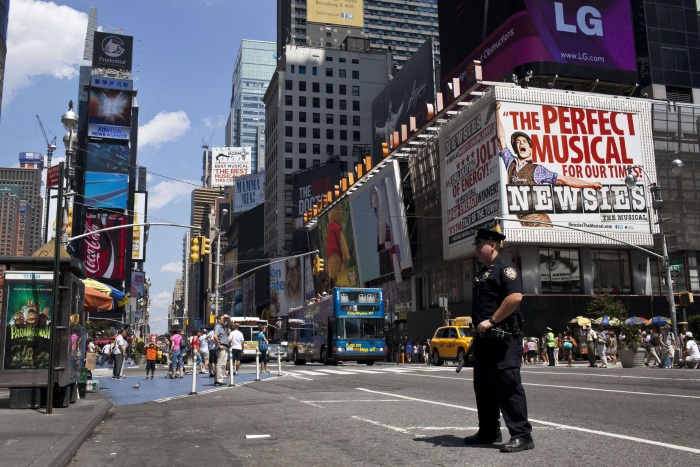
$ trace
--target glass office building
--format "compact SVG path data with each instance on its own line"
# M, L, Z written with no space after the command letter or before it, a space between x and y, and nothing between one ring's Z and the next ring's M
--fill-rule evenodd
M275 69L277 61L276 54L276 43L250 40L242 40L236 60L233 76L231 104L230 115L226 126L225 145L237 147L246 146L251 146L252 169L253 173L264 171L265 136L265 106L263 102L263 97Z

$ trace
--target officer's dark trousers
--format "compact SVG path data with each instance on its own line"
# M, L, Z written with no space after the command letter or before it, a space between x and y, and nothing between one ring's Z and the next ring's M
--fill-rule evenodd
M530 441L532 428L528 420L526 396L520 377L520 368L522 353L522 345L518 339L513 339L509 345L493 339L485 339L479 338L475 341L474 384L478 412L479 426L479 433L488 438L500 431L499 410L503 417L511 438L521 438Z
M556 363L554 355L554 348L552 347L547 347L547 351L549 362L549 366L555 366Z

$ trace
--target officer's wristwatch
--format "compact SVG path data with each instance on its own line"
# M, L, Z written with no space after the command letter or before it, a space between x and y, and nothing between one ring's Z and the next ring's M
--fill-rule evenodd
M491 318L489 318L488 321L492 326L496 326L498 324Z

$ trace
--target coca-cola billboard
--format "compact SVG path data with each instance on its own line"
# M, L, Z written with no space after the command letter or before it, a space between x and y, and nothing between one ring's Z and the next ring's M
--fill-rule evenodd
M97 279L102 278L123 280L125 276L125 264L127 229L116 229L88 235L83 241L82 254L83 264L87 272L88 277ZM126 225L126 216L119 214L113 214L96 211L86 213L85 220L85 233L95 232L104 228Z

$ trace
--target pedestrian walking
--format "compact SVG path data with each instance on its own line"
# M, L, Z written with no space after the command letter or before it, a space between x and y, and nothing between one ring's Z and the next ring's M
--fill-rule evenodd
M608 343L607 352L611 365L617 365L617 356L618 340L615 335L614 331L610 330L607 334L607 345Z
M240 370L240 365L243 353L244 347L244 337L243 333L239 329L239 323L233 323L233 330L230 335L232 358L235 364L234 375L237 375Z
M528 352L528 363L533 366L536 362L537 358L537 339L533 337L528 340L527 344Z
M218 345L214 337L214 330L208 332L207 338L209 345L209 377L216 377L216 372L218 356Z
M539 349L540 357L545 365L549 365L549 357L547 351L547 338L546 334L543 334L539 342Z
M201 363L201 374L206 374L209 367L209 345L208 334L206 329L202 328L199 335L199 351Z
M267 368L268 347L269 343L267 339L265 334L266 328L263 324L259 328L257 339L258 343L258 348L260 352L260 372L270 373Z
M126 344L124 336L126 335L126 331L122 328L117 335L114 344L114 348L112 353L114 358L114 362L113 373L112 379L119 379L123 378L122 371L124 359L124 355L126 350Z
M197 330L193 332L191 337L189 341L191 350L190 352L195 362L193 366L194 370L193 370L196 374L197 372L198 365L201 365L202 362L200 354L200 342L201 330Z
M406 354L405 363L411 363L411 361L413 350L413 345L409 340L406 345Z
M672 368L675 354L675 341L674 334L672 333L670 325L666 324L662 329L659 340L660 342L662 366L664 368Z
M606 349L607 342L606 339L606 332L601 325L598 329L596 344L597 342L597 354L601 361L599 366L603 368L607 368Z
M473 342L474 354L474 384L479 423L478 433L464 438L466 445L487 444L502 441L500 427L499 412L503 414L511 439L499 449L503 452L517 452L535 448L531 433L533 428L528 420L526 395L520 378L520 368L523 349L520 313L519 309L522 298L522 282L520 272L515 264L499 256L499 246L506 236L494 231L479 228L475 240L476 258L484 265L477 274L473 297L472 319L479 333Z
M657 333L653 331L650 331L645 342L647 343L645 358L644 364L648 366L651 359L653 359L656 366L661 367L662 366L658 348L659 346L659 337Z
M564 351L564 356L568 363L566 367L572 367L573 355L573 350L575 341L572 335L567 332L563 339L563 345L562 347Z
M554 348L554 356L555 364L559 366L560 359L560 349L562 348L563 344L563 337L561 333L560 333L555 337L556 343L556 344ZM562 359L564 355L561 355Z
M587 350L589 363L589 367L597 367L596 362L596 349L597 333L592 329L590 324L585 326L585 331Z
M556 360L554 351L556 347L556 342L554 334L551 327L547 327L545 336L546 342L545 340L547 354L548 366L556 366Z
M158 346L153 342L148 342L145 347L146 353L146 379L149 380L149 371L150 373L150 379L154 380L155 371L156 367L156 361Z
M183 336L179 334L178 329L172 329L169 341L169 349L171 357L171 361L169 377L172 379L175 378L183 378L184 366L182 351L182 344Z
M229 345L229 339L224 327L225 322L224 315L219 315L217 318L217 323L213 332L213 339L217 347L216 379L214 385L224 385L225 371L227 361Z

